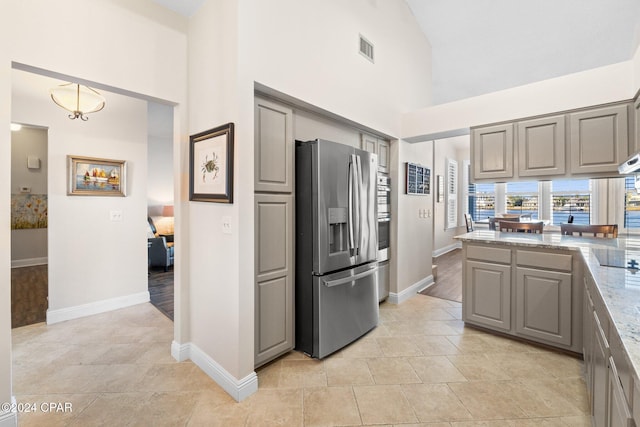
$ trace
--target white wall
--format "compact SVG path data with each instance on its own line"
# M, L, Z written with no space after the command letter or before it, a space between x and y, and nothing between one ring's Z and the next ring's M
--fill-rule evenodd
M469 136L461 136L457 137L447 138L434 141L433 181L435 185L437 175L442 175L445 180L445 188L446 186L446 158L457 160L458 166L458 223L460 227L450 229L446 229L446 199L442 202L437 202L434 197L434 230L433 234L434 238L434 252L438 253L456 243L453 237L466 232L464 221L463 213L461 209L464 204L463 195L463 189L465 185L463 181L463 160L469 160Z
M298 2L294 0L252 1L207 0L190 20L189 36L190 74L190 131L194 133L231 121L236 124L234 205L197 202L190 205L189 221L192 231L197 223L197 232L192 232L189 265L191 277L190 297L192 326L190 340L239 380L253 373L254 257L253 173L253 103L255 82L389 135L399 134L401 113L430 104L430 48L405 3L399 0L381 2L359 1ZM377 60L374 66L358 53L358 32L376 44ZM231 217L232 235L222 234L222 216ZM211 325L226 325L212 329Z
M633 87L636 94L640 89L640 46L639 44L632 59L633 65Z
M30 195L43 195L46 201L47 189L48 161L47 156L47 129L23 126L21 130L12 132L12 140L11 189L12 194L21 195L21 187L30 187ZM38 228L34 229L17 229L11 231L11 257L13 266L34 265L40 263L46 263L47 251L47 228ZM27 156L36 156L39 160L39 168L30 170L27 166Z
M467 132L469 127L553 112L623 100L632 98L639 85L634 86L633 77L633 65L631 61L625 62L556 78L501 91L410 112L403 117L402 135L404 139L437 134L465 128Z
M141 96L184 104L186 97L186 39L184 19L149 1L127 2L121 0L86 2L79 0L61 0L54 2L43 0L27 0L3 4L3 12L0 16L0 199L0 280L0 402L11 402L10 279L10 238L9 215L10 185L10 134L9 125L11 118L12 61L40 69L44 72L62 73L92 82L99 87L108 86ZM78 19L78 17L98 17L102 28L119 29L116 31L95 31L96 19ZM178 109L178 123L186 123L186 108ZM176 280L179 286L183 272L177 269ZM15 420L12 416L3 418L0 413L0 422ZM181 320L177 312L176 328L180 328ZM72 301L58 300L56 304L76 303ZM59 152L54 156L67 155ZM85 145L92 142L87 138ZM182 134L188 133L183 127Z
M148 102L148 150L147 154L148 174L147 198L148 212L149 216L157 216L162 215L162 206L174 204L173 147L173 107L152 102Z
M390 175L392 179L392 212L397 211L396 218L392 218L391 249L391 257L397 261L391 264L391 281L390 292L399 294L406 289L418 283L431 275L433 244L433 215L425 217L421 214L425 209L431 212L434 194L433 187L430 195L407 195L405 191L406 181L405 162L417 163L426 166L433 165L433 142L429 141L412 144L401 141L392 144L392 159L395 155L399 162L392 164Z
M104 92L107 104L104 110L93 115L85 122L68 119L68 112L53 104L47 94L48 89L60 81L22 71L13 70L12 118L20 122L49 128L49 209L49 312L115 298L147 292L146 275L147 268L146 239L146 196L147 174L146 154L147 148L146 102L123 96ZM126 160L126 197L98 197L68 196L67 155ZM122 212L122 221L111 222L110 211Z

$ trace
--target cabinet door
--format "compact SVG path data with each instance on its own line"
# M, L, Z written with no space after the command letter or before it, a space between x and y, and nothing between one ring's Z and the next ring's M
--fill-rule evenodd
M256 275L255 298L255 365L259 366L292 349L294 345L293 336L293 195L260 194L255 196L255 218L256 222L255 239L255 267Z
M609 358L609 368L608 377L609 375L608 390L609 405L608 410L608 427L632 427L632 418L624 394L622 387L618 379L619 378L613 358Z
M390 166L390 142L383 140L378 140L377 149L379 168L380 172L388 173Z
M510 311L511 303L511 266L473 261L466 261L465 286L463 301L463 311L465 315L465 321L502 330L509 331L511 327Z
M255 192L272 192L291 193L293 189L293 119L293 113L291 109L279 104L256 98L255 103Z
M565 171L565 116L561 115L517 122L518 150L519 161L518 170L518 176L540 176L563 175Z
M516 333L522 335L568 346L571 346L572 290L572 274L552 271L518 267L516 277Z
M365 134L361 134L361 149L372 153L377 154L377 138L370 135Z
M608 369L609 347L597 315L594 311L594 326L595 332L594 336L593 371L593 384L592 391L593 395L592 402L592 423L594 427L606 427L608 418L608 387Z
M513 130L513 124L500 125L478 128L472 130L471 144L471 161L474 179L482 179L509 178L513 177L513 166L514 162L513 149L514 145Z
M593 354L594 328L593 313L594 309L587 283L587 277L585 277L585 282L583 296L583 357L585 368L585 379L590 405L591 408L593 405L592 397L593 373Z
M628 158L628 135L627 104L593 109L570 114L571 137L571 173L582 173L617 172L617 166Z

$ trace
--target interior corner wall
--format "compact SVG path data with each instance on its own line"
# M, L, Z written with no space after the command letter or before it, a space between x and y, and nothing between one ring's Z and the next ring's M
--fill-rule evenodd
M406 194L406 178L405 163L410 162L420 164L433 170L433 141L428 141L411 144L403 141L392 144L392 159L395 145L398 151L398 158L397 169L392 167L391 173L392 183L392 205L397 205L397 212L396 217L391 220L395 223L396 237L392 233L391 248L391 258L397 260L392 264L391 275L390 292L399 294L406 289L417 284L430 276L432 271L433 233L433 216L431 212L433 201L433 191L428 195L412 195ZM428 214L424 215L425 210Z
M146 205L147 171L147 109L145 101L103 92L107 104L104 110L90 116L89 121L70 120L67 112L53 104L48 96L36 96L45 93L55 80L22 71L13 70L12 116L16 121L49 128L48 220L49 224L49 313L115 298L121 298L147 292ZM126 161L126 197L82 196L67 196L68 185L67 160L68 155ZM111 221L111 212L120 212L121 221Z
M29 201L32 205L31 220L38 216L46 218L48 161L47 156L47 129L23 126L21 130L12 132L11 143L12 151L11 156L12 160L11 167L11 188L12 198L30 197ZM37 263L46 263L47 251L47 232L46 223L43 228L17 228L11 230L11 258L13 266L33 265ZM38 161L38 168L28 167L27 160L29 156L37 157ZM16 200L11 203L21 203Z
M640 90L640 43L636 50L632 61L633 63L633 87L635 91L634 94L637 94Z
M464 219L460 210L464 204L462 198L464 194L463 171L463 160L469 160L469 135L463 136L434 140L434 165L432 175L434 184L437 175L442 175L446 182L446 159L452 159L457 161L458 165L458 228L446 229L446 199L440 203L434 199L434 252L439 253L446 250L456 243L453 237L465 232ZM466 145L466 150L459 150L460 145Z

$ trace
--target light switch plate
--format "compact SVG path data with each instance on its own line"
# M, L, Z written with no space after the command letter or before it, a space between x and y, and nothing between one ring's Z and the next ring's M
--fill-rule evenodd
M231 217L229 216L223 216L222 219L222 230L224 234L232 234Z
M110 221L114 222L118 222L122 221L122 211L116 210L111 210L110 213Z

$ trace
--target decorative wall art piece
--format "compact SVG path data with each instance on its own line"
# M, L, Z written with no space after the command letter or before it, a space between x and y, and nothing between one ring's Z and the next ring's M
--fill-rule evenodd
M68 164L68 195L103 196L126 196L126 162L121 160L115 160L85 157L71 156L67 156Z
M229 123L224 125L190 136L190 185L189 200L226 203L233 203L233 162L234 140L234 123Z
M47 228L48 224L48 206L46 194L20 194L11 194L11 229L30 229Z
M406 165L406 194L426 195L430 194L430 169L419 165L407 162Z

